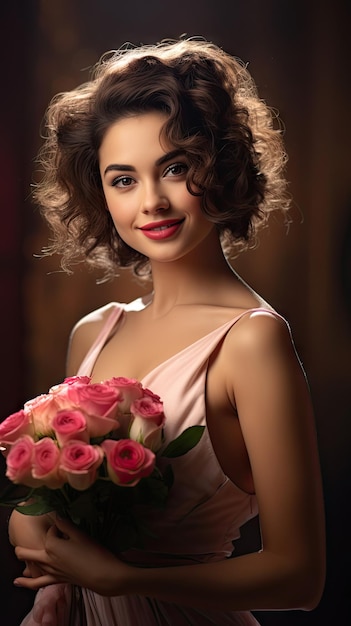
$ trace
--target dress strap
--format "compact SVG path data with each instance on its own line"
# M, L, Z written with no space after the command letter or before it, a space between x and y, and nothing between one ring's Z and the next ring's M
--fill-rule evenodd
M84 358L77 372L77 376L91 376L92 371L96 360L100 352L102 347L106 342L114 329L124 309L121 305L116 304L104 323L102 328L88 352Z

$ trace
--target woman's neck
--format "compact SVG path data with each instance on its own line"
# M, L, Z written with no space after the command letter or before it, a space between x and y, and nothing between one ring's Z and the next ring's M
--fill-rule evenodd
M220 243L217 250L210 249L206 255L202 253L198 249L190 254L176 261L159 263L160 262L151 262L154 293L151 309L154 317L164 315L175 306L197 304L220 304L221 300L225 291L239 282L238 277L229 265L224 256Z

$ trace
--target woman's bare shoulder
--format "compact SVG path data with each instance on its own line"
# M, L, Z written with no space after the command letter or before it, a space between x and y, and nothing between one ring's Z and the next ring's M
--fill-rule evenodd
M106 323L110 315L118 308L122 308L127 315L129 311L140 311L147 305L151 296L150 295L138 298L129 303L114 302L110 302L100 307L85 315L77 321L72 330L70 335L67 358L67 375L73 375L75 373Z
M229 331L223 346L225 355L232 361L237 360L242 363L244 357L253 358L267 358L268 354L274 353L284 358L289 355L296 358L296 352L292 336L290 327L286 319L279 314L273 309L264 308L260 309L248 310Z
M90 312L77 321L72 330L70 335L67 358L67 375L74 375L83 359L101 331L109 316L118 304L113 301Z
M151 293L146 296L137 298L129 303L119 302L110 302L90 312L82 317L74 326L72 330L71 336L77 336L75 335L83 336L86 334L91 338L91 334L95 334L99 332L110 315L117 307L122 308L127 313L130 311L141 311L149 302L151 297Z
M98 308L86 314L77 321L72 330L72 335L79 333L89 332L89 330L97 330L102 327L106 320L110 314L119 304L115 302L111 302Z

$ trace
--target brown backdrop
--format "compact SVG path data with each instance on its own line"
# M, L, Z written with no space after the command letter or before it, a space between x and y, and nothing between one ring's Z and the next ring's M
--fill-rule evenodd
M289 156L288 175L294 200L293 221L288 234L279 220L262 234L259 249L247 253L234 264L243 277L289 319L310 383L315 407L325 490L328 538L328 580L320 607L311 613L260 614L262 625L325 625L347 614L347 570L350 558L346 504L350 486L349 423L351 402L349 398L351 333L350 329L351 221L350 144L349 13L347 0L296 2L278 0L230 2L223 0L178 0L175 4L152 0L127 3L116 0L63 0L59 2L15 0L2 4L0 12L2 64L0 168L1 188L0 268L1 294L0 322L2 361L0 420L19 408L26 399L44 391L63 377L66 345L71 327L82 314L110 300L125 300L140 294L140 287L125 272L113 285L95 285L96 277L79 268L71 278L59 272L59 259L41 260L35 259L48 235L29 199L35 156L40 143L39 126L50 97L89 78L88 68L105 50L118 47L126 41L151 43L164 37L176 37L183 33L205 36L248 63L262 96L279 110L286 126L285 139ZM30 594L12 588L11 580L18 567L6 542L6 512L2 512L0 588L4 626L16 626L31 600Z

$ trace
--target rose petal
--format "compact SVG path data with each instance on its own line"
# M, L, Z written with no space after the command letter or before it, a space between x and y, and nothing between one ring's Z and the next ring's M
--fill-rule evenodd
M155 465L155 457L154 453L137 442L128 439L115 440L106 440L100 444L106 455L108 473L111 480L117 484L128 486L135 486L142 478L151 474Z

